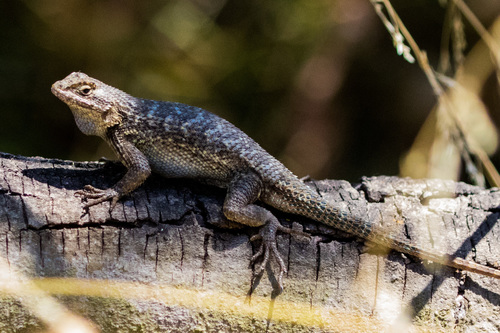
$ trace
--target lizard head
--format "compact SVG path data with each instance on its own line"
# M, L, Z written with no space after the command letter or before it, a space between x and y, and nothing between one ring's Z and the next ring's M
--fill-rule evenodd
M122 113L119 111L128 107L133 98L127 94L98 80L94 79L83 73L75 71L62 80L55 82L52 86L51 90L53 94L69 106L74 116L79 129L85 134L90 135L96 135L104 137L107 129L108 128L120 123L122 119Z

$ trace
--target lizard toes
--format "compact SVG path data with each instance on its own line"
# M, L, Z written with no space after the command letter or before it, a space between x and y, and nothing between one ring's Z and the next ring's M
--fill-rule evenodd
M311 239L311 235L303 231L299 230L297 230L285 227L280 224L277 228L280 231L287 234L294 235L302 237L309 239Z
M261 240L262 238L263 237L259 234L256 234L254 235L250 238L251 243L252 242L257 240Z
M103 197L106 194L104 193L91 193L81 190L77 191L75 193L76 196L80 196L84 198L85 199L94 199Z
M84 206L86 208L88 208L99 204L108 200L109 200L109 198L104 196L102 196L96 199L88 200L90 198L86 198L87 200L87 201Z
M100 189L96 188L91 185L85 185L83 190L77 191L80 192L91 193L95 193L97 194L105 192L105 190Z
M256 260L264 254L264 245L262 242L261 244L258 251L252 256L251 260L251 264L254 264Z
M281 226L277 220L272 220L260 229L258 234L253 236L251 241L261 239L261 244L256 254L252 257L251 262L254 263L258 258L262 257L262 259L254 273L254 277L261 275L265 269L271 256L273 256L279 265L278 283L280 290L283 290L283 276L287 271L285 263L278 250L276 240L276 234L277 230L282 230ZM294 232L294 230L288 228L284 228L290 232Z
M89 199L88 198L92 199L99 198L105 195L107 191L99 189L98 189L90 185L85 185L83 190L77 190L74 195L81 196L85 199Z
M256 277L262 275L269 260L269 248L268 248L263 245L261 245L261 249L259 249L259 252L254 256L255 258L256 259L262 255L263 253L263 259L255 270L253 275Z
M120 197L119 193L115 190L111 188L104 190L98 189L93 187L89 185L86 185L83 190L76 191L75 194L83 197L83 199L87 201L84 207L87 208L91 207L106 201L111 200L111 205L110 210L112 210L115 206Z

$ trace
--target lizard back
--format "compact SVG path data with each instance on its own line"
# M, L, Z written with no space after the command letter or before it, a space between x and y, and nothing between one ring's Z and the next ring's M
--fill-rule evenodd
M166 177L199 179L209 183L223 187L227 186L235 174L249 170L255 170L258 175L265 178L262 182L267 183L274 179L283 178L281 172L290 173L282 164L269 154L252 139L242 131L224 119L203 109L179 103L169 102L160 102L152 100L136 99L134 112L122 112L122 122L117 130L122 132L136 147L146 155L154 171Z

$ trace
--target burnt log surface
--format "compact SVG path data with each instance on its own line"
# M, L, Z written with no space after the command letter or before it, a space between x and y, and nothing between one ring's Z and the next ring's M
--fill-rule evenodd
M253 268L249 261L259 247L248 240L258 231L226 220L221 211L225 190L182 179L172 180L154 176L130 195L120 200L112 212L107 202L86 210L75 192L88 184L101 188L112 186L125 172L124 166L114 162L75 162L0 153L0 258L6 262L8 269L24 279L31 279L73 312L89 319L103 332L156 331L186 332L281 331L307 332L340 331L376 331L411 325L418 330L500 331L500 281L471 273L460 272L392 251L366 247L362 240L307 219L272 210L284 225L311 233L311 239L279 234L278 247L289 269L284 280L285 288L281 295L276 291L277 264L273 261L261 278L252 280ZM332 204L373 222L386 224L422 246L457 255L496 268L500 260L500 230L498 225L500 198L499 189L484 189L466 184L440 180L417 180L394 177L363 177L358 184L335 180L306 181ZM5 332L33 331L44 327L41 321L25 308L22 296L0 288L0 331Z

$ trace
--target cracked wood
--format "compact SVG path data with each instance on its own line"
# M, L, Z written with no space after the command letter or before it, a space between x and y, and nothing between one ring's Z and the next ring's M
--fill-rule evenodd
M248 239L255 232L250 228L220 229L221 211L225 191L183 180L166 180L155 177L124 200L111 213L102 206L91 207L87 215L82 208L80 198L74 196L74 192L90 181L93 185L104 187L115 181L125 170L115 163L84 163L23 157L0 154L0 240L0 254L8 263L28 276L137 281L154 285L170 284L204 290L216 290L243 296L249 289L253 269L247 264L254 251ZM280 253L286 253L288 272L285 293L279 298L345 311L355 309L362 314L389 321L397 317L403 307L411 305L415 310L414 319L429 325L441 325L443 321L451 328L478 327L487 321L499 330L500 288L498 281L475 275L462 277L452 269L434 266L392 251L386 256L374 251L363 252L361 244L349 235L295 216L275 212L283 224L297 228L301 225L315 236L310 242L286 235L279 236ZM408 237L423 242L431 242L445 250L458 253L483 264L494 264L500 261L498 220L500 193L496 190L486 190L464 184L444 181L419 181L389 177L364 178L356 189L344 181L319 181L310 183L328 202L351 208L351 213L365 215L377 222L392 218L404 224ZM199 309L177 310L159 302L138 305L131 301L130 306L173 314L177 311L190 311L194 316ZM256 295L266 295L267 285L275 282L271 274L262 278ZM178 325L186 328L202 319L183 316L179 314ZM226 318L222 325L241 325ZM222 227L235 226L225 219ZM158 325L162 326L160 317L155 317ZM13 320L2 316L1 321Z

